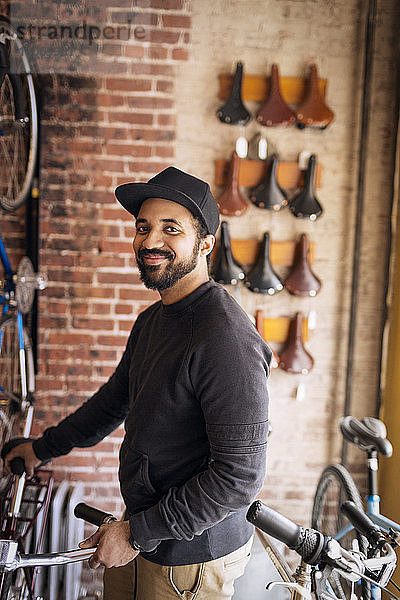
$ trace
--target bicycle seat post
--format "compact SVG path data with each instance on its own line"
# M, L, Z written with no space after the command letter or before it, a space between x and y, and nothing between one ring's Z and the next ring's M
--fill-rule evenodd
M368 449L366 453L367 455L367 499L369 511L375 514L379 514L379 506L378 483L378 479L377 477L379 465L378 460L378 453L376 449Z

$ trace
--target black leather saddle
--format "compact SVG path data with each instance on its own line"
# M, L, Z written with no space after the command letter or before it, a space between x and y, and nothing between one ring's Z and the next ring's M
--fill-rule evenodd
M361 421L351 416L346 416L341 419L339 425L344 438L357 446L361 449L368 452L375 450L379 452L386 457L392 456L392 445L387 438L387 432L386 427L383 422L376 418L370 417L364 417Z

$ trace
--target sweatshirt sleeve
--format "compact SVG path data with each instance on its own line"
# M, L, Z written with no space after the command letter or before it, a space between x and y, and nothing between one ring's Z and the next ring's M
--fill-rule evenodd
M272 353L254 328L249 327L244 331L236 326L215 332L212 348L208 346L193 354L189 368L194 393L200 402L205 420L210 449L209 467L179 487L171 487L156 505L130 518L131 535L145 552L153 551L162 540L174 538L188 541L224 519L228 514L244 509L250 504L261 488L264 480L266 467L266 449L268 433L268 392L267 381Z
M108 381L90 398L79 408L60 422L57 426L46 429L40 438L34 440L33 445L34 452L40 460L45 460L69 453L75 447L88 447L96 444L120 425L125 418L129 407L129 371L131 355L138 327L137 321L130 335L123 355L115 371Z

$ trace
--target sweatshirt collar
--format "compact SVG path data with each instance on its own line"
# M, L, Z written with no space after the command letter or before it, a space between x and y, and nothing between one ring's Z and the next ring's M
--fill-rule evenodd
M210 278L209 281L201 285L197 288L190 294L179 301L175 303L167 305L161 304L161 312L163 316L174 316L179 314L185 311L190 307L200 298L206 293L213 287L217 284Z

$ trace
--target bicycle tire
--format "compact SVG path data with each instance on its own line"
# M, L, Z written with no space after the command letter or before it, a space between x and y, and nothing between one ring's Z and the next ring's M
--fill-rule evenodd
M326 535L334 536L345 527L348 520L340 511L341 504L347 500L352 501L359 509L364 510L363 503L355 482L346 468L340 464L327 466L322 473L318 482L314 498L312 513L311 526ZM360 551L366 554L368 546L367 540L354 529L339 540L344 547L350 549L352 548L353 540L357 540ZM349 587L346 581L336 579L331 583L337 596L343 600L349 600ZM371 600L371 586L363 580L357 595L364 600Z
M0 65L10 66L10 53L13 60L13 68L2 67L2 75L0 81L0 205L6 211L13 211L20 207L26 199L30 190L35 171L38 143L38 114L36 96L34 83L28 60L20 40L7 19L0 17L1 32L8 36L0 45Z
M0 442L1 448L8 439L24 433L21 429L24 412L26 408L24 402L34 393L35 383L34 362L31 342L28 332L25 327L23 331L25 354L24 374L21 370L19 347L19 338L17 314L6 314L0 321Z

